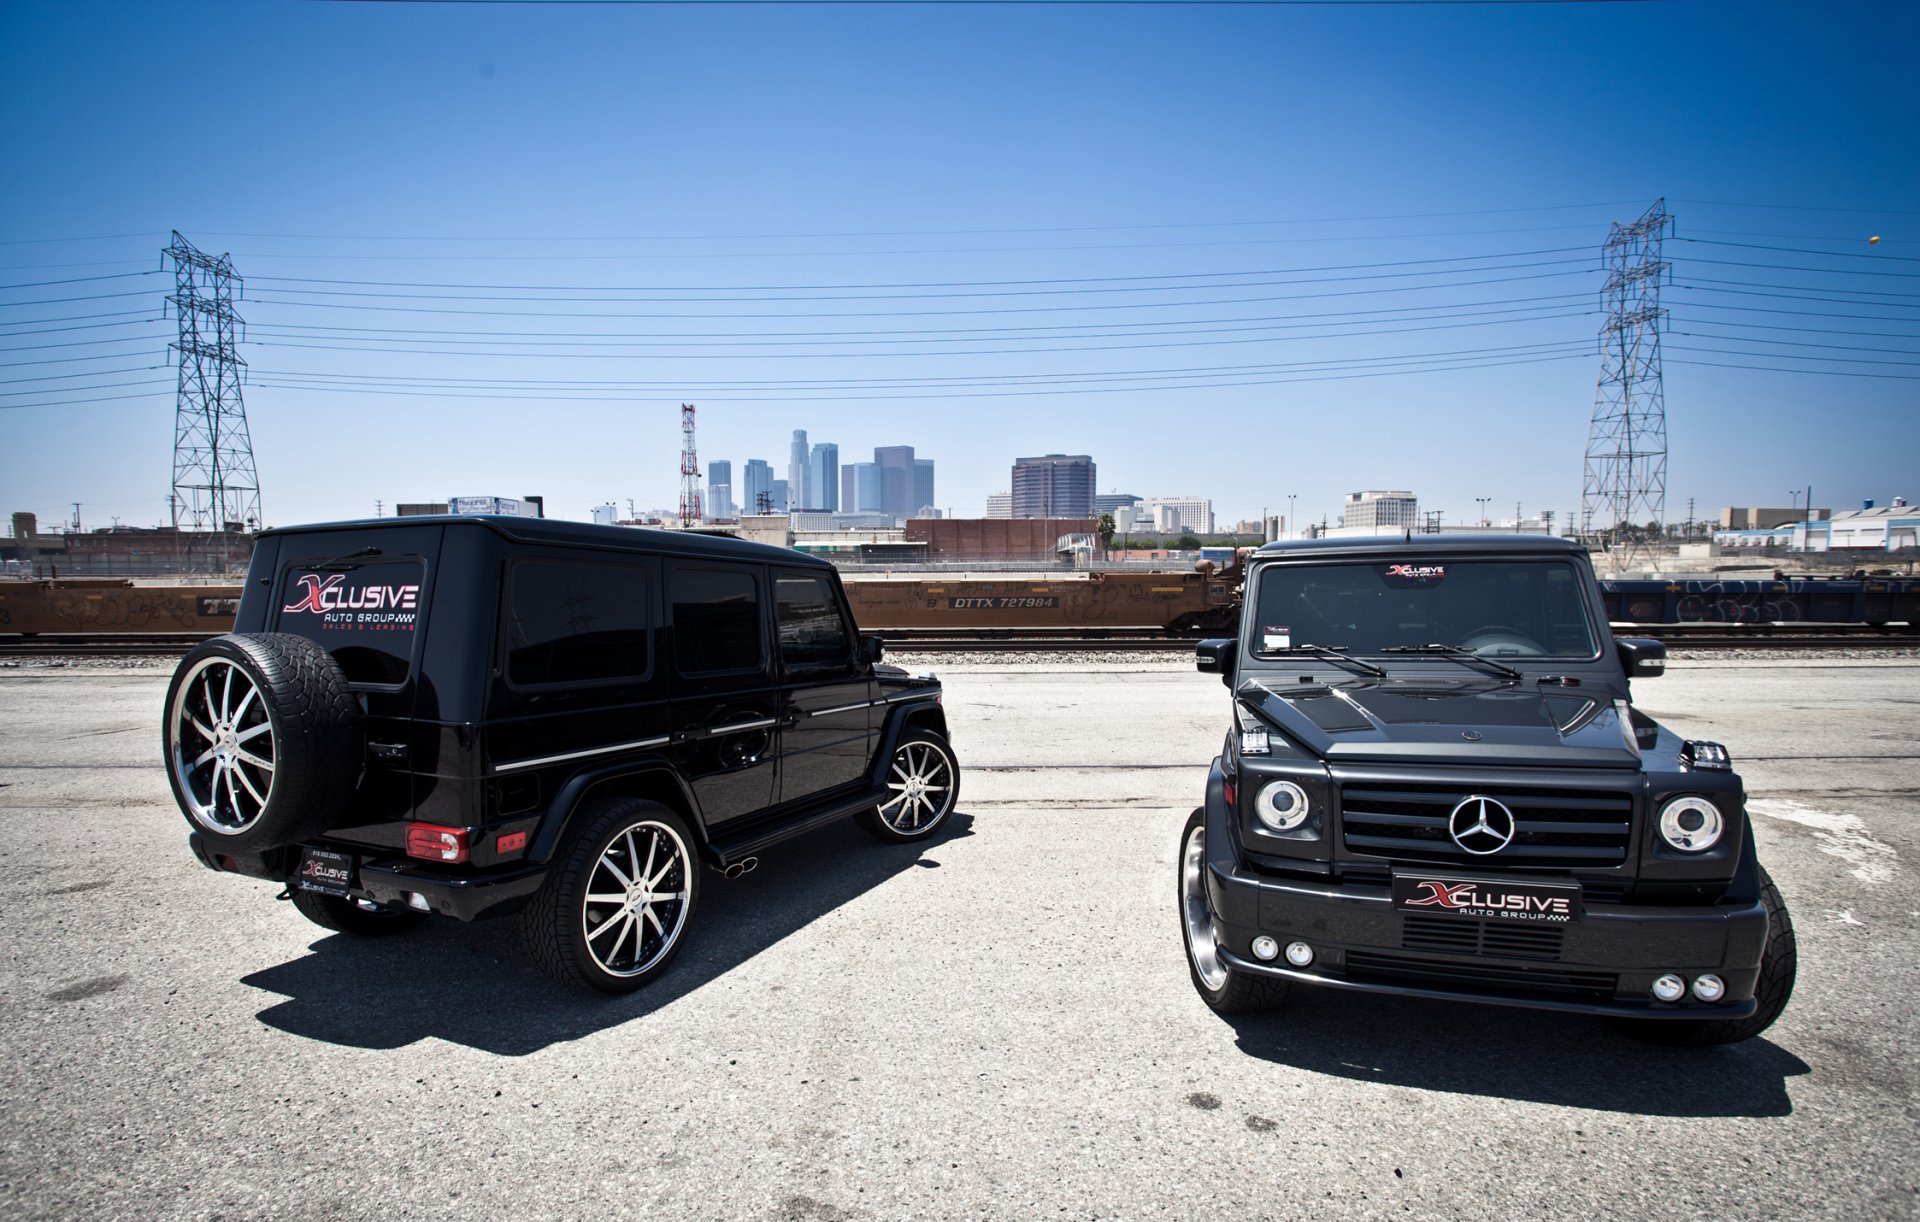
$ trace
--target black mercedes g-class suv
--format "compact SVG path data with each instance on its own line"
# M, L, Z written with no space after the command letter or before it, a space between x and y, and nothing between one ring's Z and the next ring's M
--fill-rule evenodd
M848 815L885 841L919 841L938 831L954 808L960 782L937 682L880 664L881 640L859 636L835 569L795 551L702 534L503 517L422 517L321 525L263 532L252 558L234 632L199 645L178 666L165 699L164 762L197 858L209 868L283 882L295 907L321 927L353 934L393 933L434 912L469 920L520 911L530 955L554 977L613 994L638 988L664 969L684 940L704 865L737 877L774 842Z
M1204 1001L1220 1012L1268 1008L1294 983L1615 1016L1646 1040L1693 1045L1728 1043L1757 1035L1783 1011L1795 977L1795 940L1787 908L1757 860L1741 782L1721 745L1681 739L1632 707L1628 679L1661 675L1666 653L1658 641L1612 638L1586 551L1567 540L1525 536L1407 537L1271 543L1252 554L1238 638L1199 643L1197 668L1220 674L1231 689L1233 724L1182 839L1177 896L1191 976Z

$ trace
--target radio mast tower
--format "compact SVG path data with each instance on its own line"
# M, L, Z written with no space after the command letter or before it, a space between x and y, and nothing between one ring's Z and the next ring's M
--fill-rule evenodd
M683 527L698 526L702 520L702 499L699 483L699 470L695 445L695 406L687 404L681 404L681 425L683 437L683 446L681 454L681 485L679 514Z
M1660 334L1666 313L1659 304L1659 289L1671 266L1662 257L1662 241L1672 222L1661 198L1631 225L1612 224L1604 253L1608 272L1604 290L1609 317L1601 332L1602 361L1585 458L1581 533L1590 543L1609 543L1609 569L1614 572L1649 556L1644 523L1663 523L1667 458Z
M229 553L225 533L255 531L262 525L257 474L241 391L245 362L237 355L236 329L244 325L233 307L241 285L228 254L215 258L199 251L176 230L162 257L173 261L176 278L174 292L166 298L178 317L178 337L171 346L178 354L178 369L172 505L175 531L212 532L187 541L186 568L193 572L227 571Z

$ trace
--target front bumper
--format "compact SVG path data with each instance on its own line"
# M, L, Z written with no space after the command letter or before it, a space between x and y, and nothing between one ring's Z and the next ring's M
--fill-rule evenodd
M459 874L407 859L358 857L350 896L375 903L441 914L467 921L508 914L524 906L540 888L547 874L545 865L521 865L479 873ZM260 853L235 853L212 850L198 832L191 832L189 845L197 860L210 869L280 882L289 885L300 857L300 846L289 846Z
M1469 1001L1537 1009L1656 1019L1739 1019L1757 1011L1753 995L1767 933L1767 915L1759 902L1679 907L1590 903L1577 923L1512 936L1510 922L1407 915L1395 910L1387 886L1284 880L1254 873L1234 861L1217 825L1210 827L1206 889L1222 960L1236 971L1379 994ZM1719 1003L1657 1002L1650 993L1654 979L1671 972L1690 980L1708 972L1722 977L1727 989ZM1250 943L1263 934L1284 946L1298 940L1312 948L1315 960L1303 969L1255 958Z

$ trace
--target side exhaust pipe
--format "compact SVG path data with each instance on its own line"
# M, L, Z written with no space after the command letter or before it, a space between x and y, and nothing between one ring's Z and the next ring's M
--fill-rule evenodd
M758 860L754 857L749 857L725 867L724 877L731 880L741 877L757 868Z

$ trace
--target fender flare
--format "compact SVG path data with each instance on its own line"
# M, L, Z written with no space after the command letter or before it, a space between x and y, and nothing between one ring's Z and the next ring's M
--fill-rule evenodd
M683 777L666 757L654 753L580 770L567 779L543 814L525 856L527 863L541 865L549 863L580 808L587 793L597 786L608 781L631 777L659 775L670 781L682 800L690 828L703 850L709 838L699 803Z

